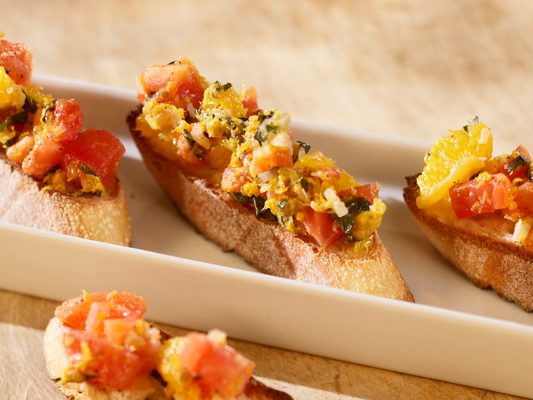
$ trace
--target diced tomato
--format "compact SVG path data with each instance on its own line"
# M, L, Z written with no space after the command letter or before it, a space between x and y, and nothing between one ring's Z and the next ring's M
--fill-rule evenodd
M109 132L105 130L100 130L88 129L80 134L76 139L67 143L64 148L61 163L62 168L66 171L69 164L79 165L83 164L88 167L99 176L105 188L108 190L114 185L116 173L116 169L122 156L125 152L125 148L119 139Z
M76 367L76 361L82 357L82 343L86 343L91 353L89 362L86 368L82 367L80 371L90 377L89 383L106 386L122 390L131 387L140 369L140 358L132 352L114 344L102 338L92 336L79 330L65 328L63 335L63 344L71 363Z
M491 174L496 174L501 173L505 175L512 181L516 179L526 179L527 174L529 169L529 163L531 159L530 155L527 149L523 145L519 145L513 154L507 157L503 158L493 171L490 171ZM521 155L523 163L510 170L510 165Z
M473 216L506 208L512 203L513 199L512 186L508 177L503 174L497 174L495 175L483 175L473 180L458 184L452 187L449 192L452 205L456 215L460 218L472 217Z
M34 177L41 178L48 170L61 163L62 155L62 145L54 140L45 137L38 140L34 145L33 149L24 160L22 167L24 172Z
M231 193L235 193L240 192L242 186L253 181L250 175L243 166L241 167L230 164L224 171L221 185L224 190Z
M303 219L303 223L307 231L320 247L327 248L336 242L343 234L343 233L337 222L327 213L320 213L314 210L310 207L306 207L302 210L305 214L305 218Z
M333 183L337 182L340 178L341 174L340 170L338 168L330 166L325 166L321 169L322 175L321 173L320 178L324 181L328 182Z
M104 338L115 345L125 346L139 356L140 362L139 375L146 374L156 368L160 343L159 331L149 332L138 332L138 328L142 330L146 328L145 323L142 319L137 319L128 317L119 319L106 319L104 322Z
M375 198L378 197L379 193L379 189L380 189L378 184L365 184L365 185L354 187L352 190L354 197L363 197L372 204L373 204Z
M62 99L57 101L53 112L54 118L53 128L50 133L49 137L55 141L63 143L76 139L81 131L83 123L83 114L80 106L75 100L66 100Z
M243 101L243 105L247 110L247 115L248 117L256 113L259 108L258 105L258 99L257 90L253 87L252 87L245 91L245 97Z
M199 108L200 103L203 99L203 95L207 85L192 62L183 58L174 63L166 65L155 65L147 67L141 74L138 79L138 100L143 104L147 95L152 94L156 94L156 100L163 102L170 102L174 103L181 108L187 109L187 102L189 101L193 104L195 108Z
M241 355L228 346L215 343L205 334L194 332L188 333L183 345L180 350L180 359L184 367L193 377L194 381L207 386L222 395L236 397L242 393L253 372L255 367L255 363Z
M261 147L260 156L261 157L255 158L255 173L258 174L268 171L276 167L283 167L292 168L293 162L291 154L289 149L281 147L278 147L267 145Z
M147 306L145 300L141 297L125 292L107 292L103 293L93 293L87 296L83 295L67 301L61 304L55 311L55 316L65 324L76 329L85 329L85 324L92 304L100 302L108 303L122 310L129 316L136 318L141 318L147 310Z
M533 182L525 182L517 188L514 199L514 201L516 204L516 208L512 210L506 209L505 212L506 216L510 217L512 221L517 221L525 216L533 216Z
M7 149L6 154L8 158L16 162L21 165L25 159L29 154L34 145L34 139L32 135L29 135L24 137L16 143Z
M194 144L192 148L189 148L189 144L183 135L179 135L176 140L178 149L178 154L181 159L188 164L195 166L203 166L207 163L203 152L198 144Z
M32 60L33 56L30 48L24 44L20 43L11 43L5 40L0 39L0 66L3 66L9 77L17 84L27 86L31 86L32 64Z

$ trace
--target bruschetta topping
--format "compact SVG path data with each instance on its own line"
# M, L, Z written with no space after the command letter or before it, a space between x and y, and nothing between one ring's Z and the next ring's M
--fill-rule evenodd
M165 342L162 348L162 358L157 370L168 384L165 389L166 395L181 399L211 399L217 396L224 399L233 399L242 394L255 368L255 363L243 356L226 344L226 334L218 330L212 330L207 334L192 332L183 337L172 338Z
M253 208L258 216L276 220L294 234L308 235L322 247L328 247L341 238L364 248L372 244L372 234L380 224L386 205L378 198L379 184L361 186L352 176L337 168L334 161L319 152L311 153L309 143L293 142L289 115L278 110L260 110L257 101L257 93L254 88L238 92L232 84L210 83L200 76L190 60L183 58L173 64L148 67L139 77L138 97L143 105L143 113L138 117L137 128L157 152L171 160L176 160L196 168L213 168L221 173L221 187L236 200ZM197 102L198 93L203 88L202 102Z
M528 250L533 251L533 236L531 230L533 223L533 185L531 157L526 148L521 145L510 154L492 157L492 134L489 128L482 124L475 117L461 131L452 131L450 135L443 137L436 142L426 156L426 166L417 181L421 194L417 200L417 206L447 221L451 221L455 218L461 219L474 218L488 213L500 216L516 223L513 239L516 243L523 244Z
M36 179L45 183L46 188L76 196L86 193L103 195L114 186L116 169L125 149L120 140L109 132L90 129L82 132L83 114L80 105L74 100L55 99L51 96L44 94L42 88L30 85L29 79L31 75L31 51L25 46L11 43L0 39L0 51L5 50L0 59L0 144L6 152L7 157L21 166L24 172ZM4 54L13 54L9 58L5 59ZM25 63L26 69L22 68L21 63Z
M54 315L65 324L60 333L62 342L69 359L69 367L65 370L62 378L58 383L89 381L92 384L119 389L126 389L132 386L136 378L150 374L156 367L160 345L160 334L158 329L152 327L142 318L147 308L145 302L141 297L126 293L116 292L85 294L77 298L67 301L57 308Z

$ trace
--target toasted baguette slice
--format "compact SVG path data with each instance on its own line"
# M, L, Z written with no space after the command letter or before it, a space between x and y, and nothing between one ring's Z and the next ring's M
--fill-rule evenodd
M264 273L300 281L368 294L413 302L413 297L407 285L376 232L373 245L368 250L354 251L353 245L337 243L327 249L323 249L301 236L295 235L275 222L265 220L257 217L254 212L234 200L221 189L216 179L204 176L198 176L199 171L192 171L179 161L173 162L153 150L146 139L135 130L136 118L139 114L139 109L129 114L127 121L136 144L148 168L156 180L182 213L202 235L221 246L224 251L233 251Z
M85 195L78 197L74 197L51 190L44 190L44 184L24 173L19 165L7 158L4 151L0 149L0 221L41 229L77 237L126 246L131 246L131 224L126 199L121 182L117 179L115 186L103 197L92 195Z
M498 215L490 214L482 214L476 217L462 219L438 217L416 207L416 199L420 193L417 183L417 175L406 177L407 185L404 189L404 199L419 226L428 239L442 255L477 286L483 288L491 287L498 295L507 300L515 302L525 310L529 312L533 310L533 255L511 240L513 233L514 223Z
M93 385L87 382L71 382L58 385L58 389L68 398L74 400L170 400L172 399L164 394L161 377L143 377L136 380L132 388L125 390L120 390ZM50 378L55 381L59 381L68 365L68 359L58 334L63 322L54 316L50 322L45 332L44 339L44 354ZM269 387L251 377L242 395L237 398L241 400L291 400L292 396ZM169 339L169 335L162 332L162 340Z

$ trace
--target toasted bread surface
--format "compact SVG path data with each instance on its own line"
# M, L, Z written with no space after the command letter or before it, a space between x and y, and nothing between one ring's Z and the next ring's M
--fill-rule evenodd
M113 189L101 197L90 195L74 197L51 190L44 190L44 185L23 172L19 165L10 160L0 150L0 221L41 229L77 237L126 246L131 246L131 224L125 195L119 178Z
M507 300L515 302L528 312L533 311L533 254L526 251L520 246L510 240L513 232L513 224L502 216L490 214L483 214L477 217L467 218L460 220L452 218L439 217L417 207L416 202L419 192L417 181L418 175L406 177L407 185L404 189L404 199L420 228L429 240L442 255L477 286L484 288L491 287L498 295Z
M296 235L274 222L258 218L254 211L233 200L215 181L208 176L191 173L182 163L169 160L153 150L146 139L140 136L135 129L135 120L139 112L139 109L128 116L128 122L133 137L148 168L156 180L182 213L202 235L219 245L226 251L233 251L264 273L291 279L400 300L415 301L408 287L377 234L374 234L374 243L368 250L354 251L353 245L337 243L326 250L300 236Z
M86 382L69 382L58 386L59 391L68 398L74 400L171 400L171 398L165 395L160 379L149 377L136 378L132 388L125 390L120 390L93 385ZM46 363L50 378L55 381L59 380L68 366L68 358L60 339L59 333L63 323L54 316L49 323L45 332L43 343ZM238 397L239 400L292 400L291 396L286 393L269 387L251 376L243 394ZM161 340L166 340L171 337L162 331Z

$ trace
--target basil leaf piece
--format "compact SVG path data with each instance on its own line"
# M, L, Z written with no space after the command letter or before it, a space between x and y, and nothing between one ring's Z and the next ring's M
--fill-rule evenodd
M300 181L300 184L305 191L307 191L309 188L309 184L303 177Z
M262 144L266 141L267 137L267 135L259 130L257 130L257 131L254 136L254 137L258 142Z
M4 132L7 126L7 120L5 121L4 122L0 124L0 132Z
M259 217L266 219L277 220L276 216L267 208L264 207L266 201L264 198L255 196L248 197L240 193L229 193L230 197L242 204L253 204L255 209L256 215Z
M90 168L90 167L82 163L81 163L79 167L80 170L89 175L99 176Z
M252 196L252 200L256 211L256 215L259 217L266 219L275 220L277 221L277 217L267 208L264 207L265 201L262 197Z
M520 155L512 161L507 168L507 172L511 172L518 168L520 166L526 164L528 164L528 161L524 156Z
M342 199L341 199L345 204L348 209L352 214L356 215L360 213L365 211L369 211L370 207L372 204L366 198L362 197L346 197Z
M307 143L299 141L296 141L297 145L298 143L299 149L302 147L307 155L309 151L311 146Z
M194 141L191 135L188 131L189 130L183 129L182 133L188 144L189 151L190 150L192 150L194 143Z
M351 230L355 222L355 218L353 214L349 213L342 217L337 216L335 213L330 213L330 215L337 223L341 229L344 233L347 240L354 243L355 239L351 234Z
M242 194L238 192L234 192L236 193L229 193L230 197L232 197L232 198L240 203L247 204L252 204L252 198L250 197L245 196Z

